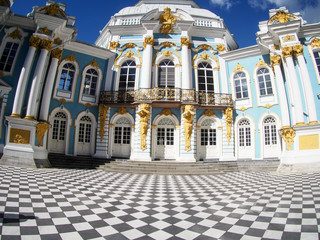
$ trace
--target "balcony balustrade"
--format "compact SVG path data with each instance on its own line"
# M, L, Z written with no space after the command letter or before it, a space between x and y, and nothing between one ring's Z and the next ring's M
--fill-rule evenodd
M228 94L212 93L198 92L194 90L188 90L177 88L154 88L150 89L140 89L133 91L100 91L100 97L99 102L105 104L118 104L127 103L158 102L176 102L192 104L198 104L201 106L211 106L232 107L233 105L232 95Z

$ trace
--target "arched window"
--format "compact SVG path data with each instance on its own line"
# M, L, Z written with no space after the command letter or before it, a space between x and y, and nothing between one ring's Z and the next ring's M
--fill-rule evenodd
M277 143L277 135L276 124L276 120L272 117L268 117L264 120L263 124L264 122L264 139L265 145L276 145Z
M320 73L320 51L315 51L313 52L316 66L317 66L318 74Z
M206 62L202 62L198 64L198 87L200 92L214 92L214 83L212 66L208 63Z
M258 70L257 74L259 86L260 91L260 95L262 96L274 94L273 93L271 79L269 71L267 68L262 68Z
M163 88L169 87L170 88L174 88L175 86L175 68L174 63L170 60L167 59L160 62L159 67L158 83L158 87Z
M91 118L87 116L83 116L80 120L79 129L78 142L81 143L90 143L91 139L91 126L92 128Z
M239 134L239 146L242 147L247 146L251 146L251 133L250 122L246 119L242 120L241 120L238 125L240 127L238 128Z
M120 74L119 87L119 91L130 91L134 90L136 73L136 64L134 61L130 60L122 64Z
M19 44L14 42L8 41L6 44L1 56L0 61L0 71L7 72L11 72L12 67L18 50Z
M55 114L53 123L52 138L54 140L64 141L65 139L65 133L66 129L67 117L64 112L59 112Z
M97 84L98 78L98 72L94 69L88 69L86 73L84 83L83 94L92 95L94 96L96 93Z
M75 75L75 67L74 65L70 63L67 63L63 66L59 82L58 90L59 89L67 91L72 91L72 87Z
M234 75L234 79L235 91L236 99L240 99L247 98L249 97L248 93L248 89L247 80L246 76L244 72L239 72Z

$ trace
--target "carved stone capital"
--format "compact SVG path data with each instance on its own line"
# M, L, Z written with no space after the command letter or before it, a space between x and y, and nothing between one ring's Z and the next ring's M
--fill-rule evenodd
M35 36L31 36L29 40L29 46L36 48L38 48L40 44L41 40L39 37Z
M289 46L286 46L282 48L282 54L284 58L292 57L293 52L293 48Z
M42 49L46 49L44 50L50 51L52 47L53 43L51 40L46 39L42 39L40 44L40 48Z
M299 44L300 45L295 45L293 48L293 49L295 56L298 56L303 55L303 45Z
M225 50L225 45L219 44L216 46L219 53L226 51Z
M181 40L181 46L188 46L186 47L190 48L190 38L184 37L182 37Z
M119 42L110 42L110 49L114 50L117 49L118 45L119 47Z
M279 65L281 65L281 56L277 55L272 56L270 57L271 63L272 66Z
M145 49L147 45L149 45L153 46L154 44L154 38L152 37L146 37L144 40L144 41L143 45Z
M58 59L60 61L62 57L63 50L58 48L57 48L53 50L52 49L51 57L54 58Z

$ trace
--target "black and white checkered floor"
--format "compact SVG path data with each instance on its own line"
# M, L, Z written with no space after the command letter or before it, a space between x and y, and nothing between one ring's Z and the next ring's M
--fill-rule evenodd
M40 239L65 240L92 239L225 239L231 240L238 239L320 239L320 174L288 175L270 175L266 173L254 173L242 172L211 176L167 176L120 174L94 170L67 170L27 169L8 167L0 167L0 240L12 239L35 240Z

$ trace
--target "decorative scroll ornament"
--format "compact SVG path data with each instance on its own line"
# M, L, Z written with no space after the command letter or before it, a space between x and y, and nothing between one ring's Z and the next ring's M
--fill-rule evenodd
M41 41L40 48L42 49L46 49L44 50L50 51L52 47L53 43L51 40L46 39L42 39Z
M224 52L226 50L225 45L220 44L219 43L216 47L219 53Z
M174 33L173 25L177 19L171 14L171 9L167 7L164 9L164 13L160 15L160 19L159 17L160 23L163 25L160 28L160 33L162 33L167 36L170 33Z
M60 38L56 38L56 40L55 38L53 43L57 45L61 45L62 44L62 40Z
M296 57L297 56L303 55L303 46L300 44L298 45L293 46L293 50Z
M287 36L283 38L283 42L291 42L296 40L295 36L289 35L287 35Z
M281 65L281 56L277 55L272 56L270 57L271 63L272 66L279 65Z
M49 30L46 26L45 28L40 28L38 31L38 33L48 35L46 36L51 36L52 32L53 31Z
M40 44L41 40L39 37L35 36L31 36L29 40L29 46L36 48L38 48Z
M293 52L293 48L289 46L286 46L282 48L282 54L284 58L292 57Z
M19 30L18 29L17 27L15 30L11 32L8 36L12 38L13 39L17 39L21 40L22 38L22 36Z
M159 45L162 45L166 47L166 48L170 48L172 46L177 46L175 44L167 41L168 42L164 42Z
M93 61L88 64L91 66L97 68L99 68L99 65L96 59L93 60Z
M161 52L162 55L168 57L172 55L174 53L168 50L165 51Z
M89 108L93 106L89 103L87 103L83 106L87 106L85 107Z
M51 53L51 57L54 58L58 59L60 61L62 57L63 50L58 48L54 48L56 49L53 49Z
M206 53L204 53L201 55L201 59L202 58L205 60L209 59L210 57L211 56Z
M215 116L217 115L212 111L213 110L207 109L204 114L204 116L210 117Z
M100 142L104 141L103 140L103 138L105 133L105 129L104 129L107 116L107 114L109 107L107 105L103 104L99 104L99 110L100 126L100 132L99 130Z
M140 117L140 131L141 143L140 147L143 151L147 149L146 142L147 133L148 129L148 125L149 117L151 114L150 109L150 105L145 103L139 105L140 109L137 113Z
M127 58L130 58L135 55L132 51L129 51L124 54Z
M189 49L191 45L190 42L190 38L184 37L183 37L181 39L181 46L187 46Z
M118 45L119 47L119 42L110 42L110 49L114 50L117 49Z
M314 48L320 48L320 39L316 38L314 38L314 40L312 42L311 47Z
M69 55L69 56L64 59L64 61L66 61L77 62L77 61L74 55L72 54Z
M238 62L237 65L235 69L232 71L235 72L239 71L244 70L244 69L243 65L242 67Z
M47 6L46 6L40 9L40 11L43 11L48 15L52 16L61 17L65 18L66 16L65 12L59 8L60 7L56 4L51 5Z
M259 61L256 65L256 67L260 67L267 66L267 64L261 59L259 59Z
M282 129L281 131L281 134L286 143L287 147L288 152L289 151L292 150L292 145L294 142L294 138L296 134L296 131L294 129L290 128L286 129Z
M122 107L120 108L119 109L117 113L121 115L127 114L129 112L125 109L127 108Z
M189 152L190 150L191 152L191 139L193 127L193 119L195 114L197 114L194 111L194 106L192 105L185 105L184 108L183 113L184 123L184 127L185 145L185 150Z
M297 18L294 15L286 13L282 11L278 11L274 16L270 18L269 22L272 23L287 23L289 20Z
M170 116L174 115L173 114L170 109L165 109L159 114L161 115Z
M43 145L43 138L46 132L49 128L49 125L46 123L40 123L38 124L37 124L36 128L36 132L38 143L38 147L42 147Z
M154 44L154 38L152 37L146 37L144 40L144 41L143 45L145 49L147 45L149 45L153 46Z
M225 111L225 115L226 129L227 133L226 134L228 141L228 145L230 145L231 136L232 136L231 128L233 120L233 111L229 106Z
M60 102L62 103L60 104L64 104L68 101L67 100L63 98L58 100Z

